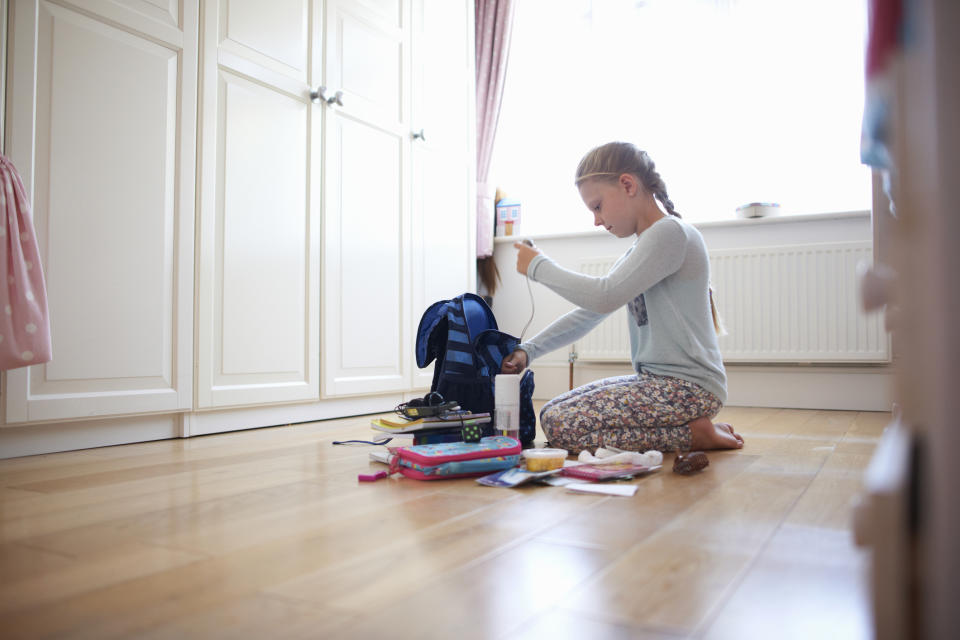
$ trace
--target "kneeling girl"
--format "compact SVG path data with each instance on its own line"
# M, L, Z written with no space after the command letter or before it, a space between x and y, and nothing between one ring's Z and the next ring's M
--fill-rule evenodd
M518 373L539 356L579 340L615 310L627 306L632 362L635 374L596 381L563 394L547 403L541 413L541 426L550 444L574 452L610 445L632 451L740 448L744 441L728 424L712 422L726 400L726 377L717 340L719 324L709 285L709 263L705 242L697 229L681 220L649 155L630 143L614 142L593 149L579 162L575 184L595 223L621 239L636 235L636 240L605 276L595 277L567 270L534 248L517 242L517 270L578 306L523 344L503 361L502 373Z

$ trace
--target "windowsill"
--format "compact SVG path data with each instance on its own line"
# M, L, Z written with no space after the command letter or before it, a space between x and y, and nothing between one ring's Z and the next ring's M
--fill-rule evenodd
M692 223L694 227L703 228L745 227L760 225L774 225L788 223L798 223L839 219L869 218L871 214L869 210L856 211L778 216L762 218L736 219L696 222ZM589 230L572 232L529 234L521 234L509 236L498 236L494 238L494 243L513 243L520 239L529 238L534 241L538 240L583 237L593 235L610 235L598 227L594 227Z

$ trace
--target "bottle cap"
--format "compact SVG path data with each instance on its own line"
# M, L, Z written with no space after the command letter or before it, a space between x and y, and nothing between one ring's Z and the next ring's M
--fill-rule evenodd
M519 405L519 396L520 374L499 374L495 376L495 405Z

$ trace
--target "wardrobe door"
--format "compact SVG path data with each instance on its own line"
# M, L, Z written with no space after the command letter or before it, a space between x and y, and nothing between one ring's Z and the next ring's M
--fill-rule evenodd
M204 5L201 67L200 224L198 253L197 398L199 408L319 399L319 235L323 107L312 103L309 95L319 76L320 0L274 0L268 3L237 0L211 0Z
M324 325L323 344L324 396L333 396L403 390L409 388L413 343L410 318L409 175L409 103L409 8L406 2L387 0L376 2L331 0L326 3L326 84L328 97L333 100L326 112L325 136L323 294Z
M427 307L435 302L475 290L475 142L473 2L468 0L416 0L413 13L413 79L411 131L412 197L412 291L414 328ZM413 387L429 387L432 381L432 367L413 370Z
M33 218L46 279L53 349L52 362L6 372L5 423L183 410L192 407L193 256L198 12L197 0L171 0L162 4L145 0L79 1L14 0L11 4L6 152L20 171L33 206Z

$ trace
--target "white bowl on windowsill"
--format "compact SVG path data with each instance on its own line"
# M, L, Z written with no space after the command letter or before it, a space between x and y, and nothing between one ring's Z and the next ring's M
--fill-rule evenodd
M754 202L742 205L736 208L736 216L743 219L750 218L761 218L779 215L780 205L776 203Z

